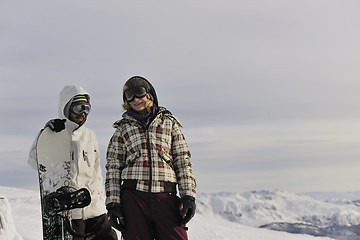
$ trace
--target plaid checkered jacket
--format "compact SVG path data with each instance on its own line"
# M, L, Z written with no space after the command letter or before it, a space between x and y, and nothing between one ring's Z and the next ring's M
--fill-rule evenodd
M122 180L137 180L136 190L154 193L164 192L164 185L169 182L178 184L180 196L188 195L195 197L195 181L190 158L191 155L184 137L180 129L181 125L175 116L161 106L159 112L147 129L137 120L130 116L125 112L122 119L114 123L115 132L110 140L107 151L106 178L105 184L106 194L106 204L111 202L120 203L120 188Z

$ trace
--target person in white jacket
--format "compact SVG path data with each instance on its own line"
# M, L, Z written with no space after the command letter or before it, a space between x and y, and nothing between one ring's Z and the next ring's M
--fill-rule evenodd
M58 119L53 119L47 122L45 126L56 132L68 131L71 137L70 143L71 155L71 186L77 189L86 188L91 192L91 202L89 206L71 210L72 218L72 227L76 232L84 235L90 232L95 232L95 240L116 240L117 236L115 232L112 228L106 214L104 187L100 164L99 149L97 138L95 133L90 129L84 126L91 108L89 93L79 86L65 86L59 95L58 114ZM36 146L39 134L38 134L30 150L28 163L33 169L37 170L37 161ZM74 237L74 240L79 240L84 239Z

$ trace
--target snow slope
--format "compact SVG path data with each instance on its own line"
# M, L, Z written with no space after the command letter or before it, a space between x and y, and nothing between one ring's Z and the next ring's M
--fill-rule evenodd
M0 197L4 197L8 199L10 203L11 209L12 214L16 229L19 233L24 239L32 239L37 240L42 239L41 228L41 221L40 198L39 193L36 191L21 189L18 188L0 187Z
M259 240L320 240L331 239L324 237L318 237L302 234L292 234L284 232L270 230L256 227L264 224L279 220L286 221L296 221L302 218L303 213L308 213L313 212L319 214L336 213L339 209L348 211L345 207L312 199L307 196L300 196L290 193L279 191L260 191L262 192L236 193L200 194L198 200L197 213L188 226L189 230L188 234L190 240ZM5 187L0 187L0 197L4 197L8 199L11 206L11 211L17 231L22 237L5 240L38 240L42 238L41 229L41 223L39 195L37 191ZM356 210L350 214L357 214ZM351 204L347 207L354 208ZM348 220L349 223L356 220ZM296 207L302 205L300 209ZM305 209L310 207L310 211Z
M22 238L18 233L16 230L12 217L10 204L6 198L1 198L0 196L0 239L6 239L21 240Z

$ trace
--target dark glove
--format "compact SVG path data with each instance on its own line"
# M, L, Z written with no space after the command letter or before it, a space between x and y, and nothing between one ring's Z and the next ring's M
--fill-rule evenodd
M107 214L110 222L112 226L116 229L120 231L124 231L125 229L125 222L123 216L121 212L121 205L118 203L110 203L106 205L108 212Z
M65 130L65 125L66 119L53 119L49 121L45 124L44 128L49 127L52 131L57 132L59 132L63 130L64 128Z
M180 224L180 225L184 225L188 223L195 214L196 206L195 202L195 198L187 195L183 196L180 200L182 204L182 209L180 212L180 214L182 218Z

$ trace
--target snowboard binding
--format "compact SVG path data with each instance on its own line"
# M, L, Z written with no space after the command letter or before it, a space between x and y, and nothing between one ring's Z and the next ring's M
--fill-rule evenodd
M56 214L65 210L69 210L77 208L82 208L87 206L90 204L91 200L90 192L86 188L82 188L78 190L70 187L62 187L44 197L44 211L47 216L52 217L56 215Z
M81 208L85 207L89 205L91 201L91 197L90 193L86 188L82 188L78 190L70 187L64 186L49 194L44 197L44 212L48 217L52 218L57 216L63 219L65 229L74 237L85 238L83 239L89 240L93 238L95 233L89 233L84 235L77 232L71 227L70 221L68 217L61 214L61 212L77 208ZM55 233L55 235L59 235L61 233ZM61 229L58 230L61 231Z

